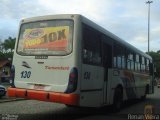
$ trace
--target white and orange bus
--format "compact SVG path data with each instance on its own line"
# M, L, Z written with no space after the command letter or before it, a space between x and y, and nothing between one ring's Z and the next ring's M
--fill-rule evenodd
M12 82L12 86L8 90L8 95L11 97L18 97L43 101L60 103L73 106L99 107L113 104L116 109L120 109L121 103L126 100L136 98L145 98L146 94L153 93L153 75L152 58L116 36L93 22L89 20L81 15L73 14L65 14L61 15L54 15L35 17L21 20L18 36L16 42L14 54L12 70L14 75Z

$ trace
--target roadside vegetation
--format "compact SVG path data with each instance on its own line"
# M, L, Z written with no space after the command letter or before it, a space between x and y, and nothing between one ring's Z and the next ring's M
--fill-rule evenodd
M3 40L0 39L0 59L12 59L13 57L14 47L16 39L17 38L8 37L7 39Z
M159 50L156 52L152 51L148 53L147 51L147 55L148 54L153 58L153 62L155 65L156 69L155 76L156 78L160 78L160 50Z

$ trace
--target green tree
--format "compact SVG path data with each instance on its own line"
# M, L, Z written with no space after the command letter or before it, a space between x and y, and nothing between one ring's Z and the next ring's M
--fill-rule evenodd
M3 53L3 49L2 40L0 38L0 53Z
M8 37L8 39L4 39L6 40L1 44L6 53L11 52L13 52L16 39L17 38Z
M155 65L156 69L156 74L157 72L156 77L159 77L160 79L160 50L159 50L156 52L150 51L152 52L146 53L149 54L153 59L153 61Z
M160 54L160 50L159 50L156 52Z
M4 59L11 58L13 57L13 53L15 44L16 38L8 37L8 39L5 39L3 42L0 38L0 59Z

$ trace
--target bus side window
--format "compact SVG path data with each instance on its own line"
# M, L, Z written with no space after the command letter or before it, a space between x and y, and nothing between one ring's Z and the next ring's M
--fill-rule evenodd
M140 57L137 53L135 56L135 71L141 72L140 71Z
M150 63L149 59L146 59L146 67L145 68L147 69L145 69L148 74L149 72L149 63Z
M135 69L135 65L134 54L132 51L127 50L127 69L130 70L134 70Z
M141 72L145 72L145 59L142 55L141 60Z
M93 59L92 51L91 51L84 49L83 50L83 59L84 63L90 63L94 60Z
M87 55L87 50L85 49L83 49L83 60L86 61L88 56Z
M88 26L85 26L84 24L83 29L83 53L82 51L83 57L83 63L86 64L96 65L100 65L102 64L101 53L101 44L100 33L97 31Z
M124 70L125 66L125 49L120 45L115 43L114 46L114 67L116 67L122 69L123 68Z

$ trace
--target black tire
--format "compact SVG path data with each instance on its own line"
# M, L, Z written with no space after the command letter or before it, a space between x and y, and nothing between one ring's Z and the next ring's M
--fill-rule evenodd
M66 107L71 108L77 108L78 106L65 104Z
M121 87L117 87L115 90L113 101L113 112L119 112L122 106L123 98L123 91Z
M141 100L144 101L146 100L146 95L145 95L141 97Z

